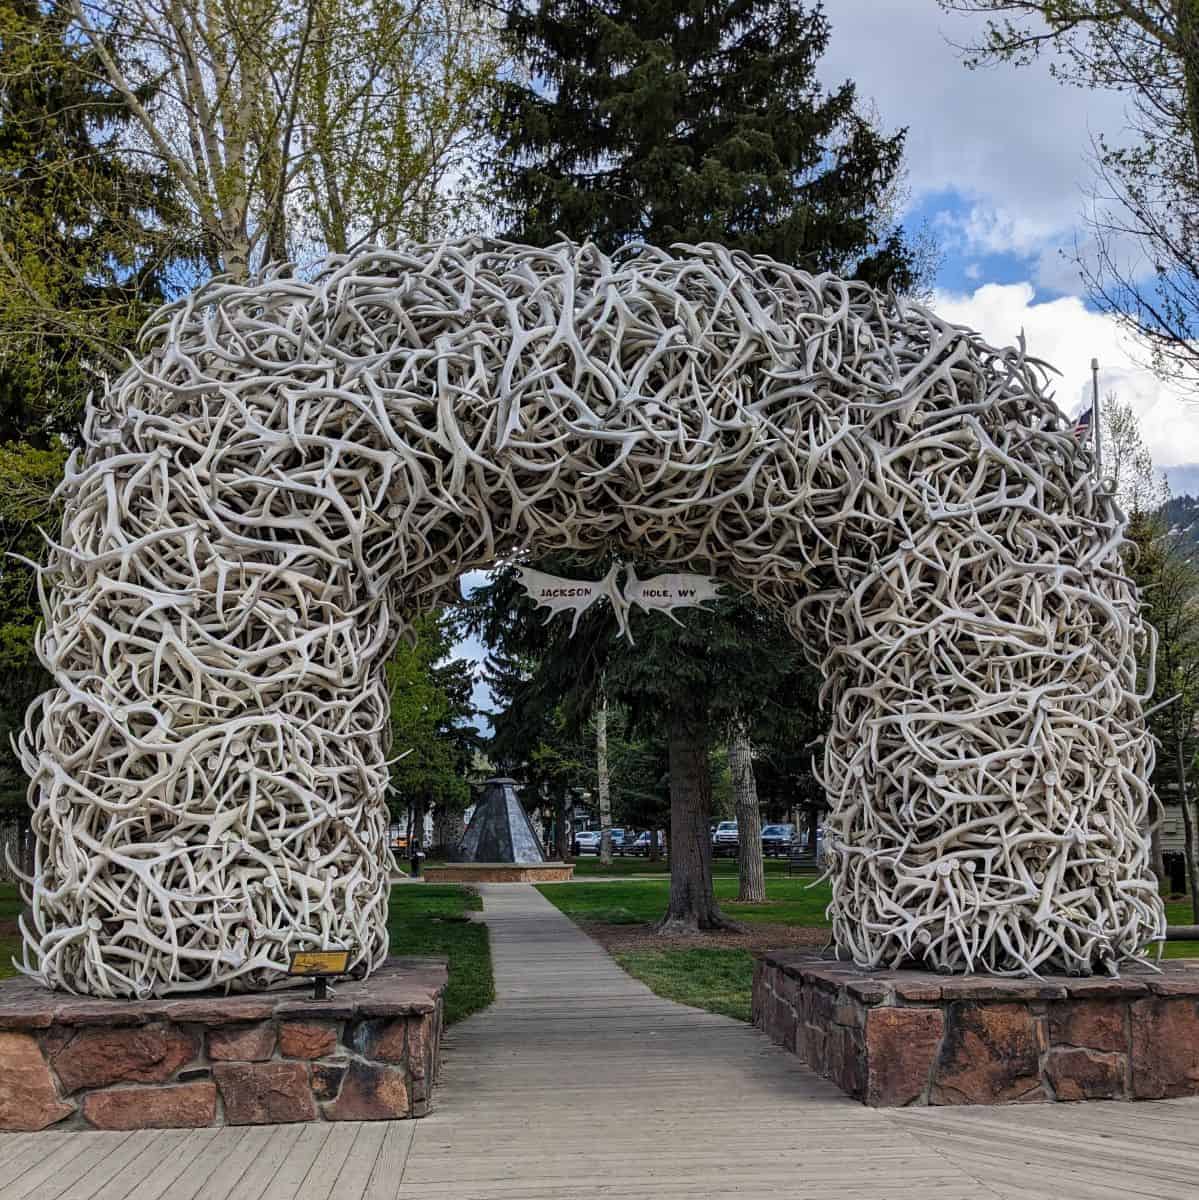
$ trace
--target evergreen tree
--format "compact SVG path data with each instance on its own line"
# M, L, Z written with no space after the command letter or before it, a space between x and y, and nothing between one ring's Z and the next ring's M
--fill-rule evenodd
M821 6L781 0L694 0L673 5L648 0L544 0L509 8L504 38L526 73L497 86L500 218L511 237L544 245L561 236L594 241L608 252L639 238L660 245L714 241L817 271L831 270L906 291L915 283L915 258L893 221L894 186L900 176L904 134L885 135L859 103L852 82L826 92L815 73L832 31ZM712 804L711 753L729 731L751 736L769 696L790 679L790 702L806 692L810 674L797 674L798 649L781 624L746 601L725 601L711 614L687 614L684 630L657 616L635 623L636 652L613 642L610 617L589 613L572 642L559 630L538 665L539 686L586 711L601 687L626 709L635 728L667 735L671 785L671 903L662 925L673 932L717 927L724 922L712 892L708 819ZM532 652L548 635L528 623L507 623L509 596L492 631ZM760 856L760 842L750 832L749 853Z
M572 798L584 792L596 793L594 718L585 716L594 705L590 688L571 694L571 703L563 703L557 691L560 682L549 683L539 655L498 651L489 655L482 674L499 709L493 719L492 757L525 785L526 793L548 803L557 834L555 854L564 859L570 853L566 817ZM638 830L663 828L670 815L666 741L655 728L636 733L624 706L612 706L608 743L612 811L615 824ZM482 589L475 617L480 620L484 609L493 614L489 589ZM553 658L562 662L559 630L552 631ZM567 643L567 655L583 646L575 641ZM495 601L497 606L511 600L502 582L504 599ZM524 615L529 606L520 603L519 610Z
M568 815L573 795L587 788L590 778L589 754L584 740L565 718L560 707L537 686L536 663L522 654L491 653L483 666L483 677L499 710L492 718L493 735L488 753L501 770L514 776L523 786L522 800L528 807L541 806L554 832L554 844L544 846L548 854L563 861L569 858Z
M1131 546L1125 556L1129 572L1139 587L1142 617L1154 628L1157 637L1152 694L1147 701L1148 725L1158 744L1153 783L1159 797L1178 803L1183 822L1188 879L1194 920L1199 922L1199 835L1192 775L1198 740L1195 721L1199 718L1199 569L1192 559L1193 544L1170 530L1161 515L1141 512L1132 515L1127 534Z
M607 251L639 238L660 246L714 241L817 271L832 270L905 291L913 283L912 256L898 228L890 227L885 195L901 168L904 132L886 136L861 108L851 81L827 93L816 79L816 66L830 39L830 26L821 6L785 0L610 0L606 3L544 0L532 6L514 5L508 11L505 40L528 74L497 86L501 222L515 239L546 245L561 235L594 241Z
M51 682L34 655L33 637L39 618L35 573L20 560L42 560L46 535L57 536L61 511L51 496L61 480L67 444L74 440L86 394L128 364L126 351L150 309L164 297L167 268L175 253L179 210L165 177L121 149L129 116L123 100L101 81L98 58L69 35L70 5L64 0L0 0L0 665L8 685L0 702L0 807L15 809L26 822L25 792L28 782L11 748L10 737L24 722L26 706ZM114 36L109 50L122 53Z

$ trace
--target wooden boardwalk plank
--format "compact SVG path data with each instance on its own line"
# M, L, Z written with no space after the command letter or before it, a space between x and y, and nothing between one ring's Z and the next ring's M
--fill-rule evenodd
M609 955L529 886L482 887L496 970L498 1002L449 1031L434 1114L418 1123L399 1196L460 1200L720 1195L854 1196L996 1198L938 1150L843 1096L745 1024L662 1000L622 971Z
M141 1154L147 1150L154 1151L161 1141L161 1134L158 1130L132 1134L117 1148L98 1162L85 1174L63 1189L58 1188L58 1180L50 1180L30 1196L30 1200L94 1200L107 1188L115 1183L119 1187L122 1180L126 1178ZM119 1195L120 1200L133 1184L129 1184Z
M233 1195L234 1200L259 1200L288 1158L293 1152L304 1126L299 1123L272 1127L273 1133L262 1152L258 1154L241 1178Z
M401 1122L387 1123L386 1130L375 1164L365 1187L363 1200L396 1200L415 1135L423 1128L428 1117L419 1122Z
M178 1141L169 1142L170 1152L163 1155L156 1169L151 1170L133 1184L124 1200L158 1200L179 1179L198 1170L201 1163L207 1161L206 1157L218 1134L224 1132L216 1129L169 1131L179 1135Z
M360 1126L356 1123L333 1123L330 1134L319 1155L315 1160L296 1193L296 1200L328 1200L333 1186L354 1145Z
M358 1135L344 1164L334 1183L330 1193L336 1200L361 1200L376 1166L389 1126L400 1123L380 1122L364 1122L359 1126ZM393 1193L398 1186L399 1172L392 1179Z
M333 1126L321 1122L302 1125L289 1154L262 1194L262 1200L293 1200L312 1166L322 1152Z
M60 1143L59 1148L25 1171L20 1177L5 1186L2 1200L40 1200L47 1195L54 1196L71 1185L123 1145L131 1135L127 1133L81 1133Z
M162 1193L162 1200L196 1200L215 1175L218 1186L228 1160L239 1155L242 1146L252 1132L249 1128L226 1128L214 1130L214 1136L205 1145L202 1153L194 1158L187 1169L175 1175Z

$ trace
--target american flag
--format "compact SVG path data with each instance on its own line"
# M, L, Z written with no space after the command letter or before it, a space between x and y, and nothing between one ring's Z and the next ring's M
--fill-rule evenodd
M1092 424L1092 408L1089 407L1077 417L1074 424L1073 431L1074 435L1081 440L1085 440L1090 433Z

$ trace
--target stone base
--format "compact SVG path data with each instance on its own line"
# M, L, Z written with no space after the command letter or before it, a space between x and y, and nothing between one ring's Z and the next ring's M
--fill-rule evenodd
M573 878L574 865L560 862L539 864L483 863L464 863L424 868L423 874L429 882L495 883L536 883L569 881Z
M939 975L920 971L866 970L797 950L762 954L754 967L753 1020L760 1028L854 1098L872 1106L945 1105L1105 1099L1134 1100L1199 1095L1199 959L1164 962L1160 974L1135 966L1119 979L1050 976L1041 980Z
M396 1119L426 1115L437 1068L447 970L443 960L392 958L366 981L332 981L328 1001L312 1000L312 982L283 990L247 995L199 994L136 1002L84 998L47 991L26 978L0 982L0 1130L174 1128L312 1121Z

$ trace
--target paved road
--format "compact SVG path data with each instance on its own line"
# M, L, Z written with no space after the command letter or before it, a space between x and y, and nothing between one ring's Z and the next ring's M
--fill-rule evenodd
M435 1114L418 1122L267 1127L160 1133L9 1135L0 1142L0 1200L551 1200L715 1198L810 1200L1071 1200L1199 1199L1199 1103L1034 1105L982 1110L879 1111L862 1108L741 1023L657 999L528 885L484 885L485 918L492 929L499 1001L449 1031Z

